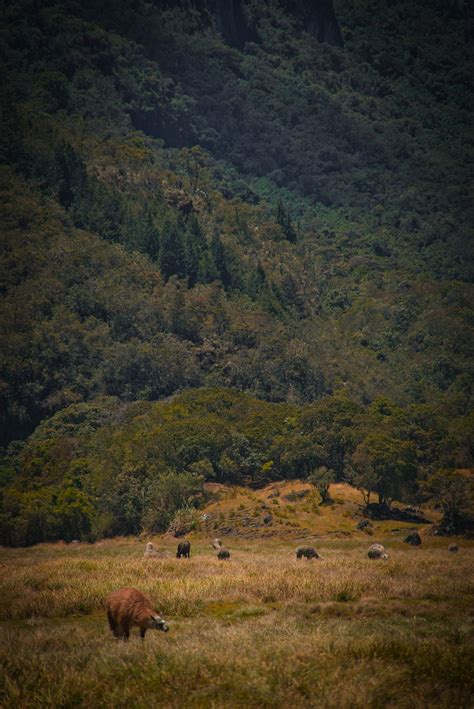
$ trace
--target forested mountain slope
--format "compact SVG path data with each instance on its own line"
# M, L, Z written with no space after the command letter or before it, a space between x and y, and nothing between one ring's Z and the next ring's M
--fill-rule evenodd
M461 431L472 400L472 201L470 171L472 164L472 58L469 45L474 15L468 4L423 1L310 3L285 1L197 2L32 2L21 0L1 6L2 111L0 128L2 239L1 316L2 360L0 388L2 444L25 438L45 419L68 406L107 396L126 402L161 399L188 387L232 387L266 400L300 406L334 394L365 408L382 395L403 407L424 406L444 421L442 438L452 426ZM463 447L445 463L470 462Z

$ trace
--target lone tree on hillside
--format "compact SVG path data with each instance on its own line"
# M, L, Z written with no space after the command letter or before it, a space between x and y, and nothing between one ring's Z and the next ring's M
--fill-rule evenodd
M324 466L320 466L310 473L307 479L312 484L318 489L321 497L321 504L325 504L330 500L329 493L329 485L335 482L336 478L334 471Z
M436 500L443 510L443 519L441 525L441 529L448 533L457 533L463 531L468 517L472 514L474 501L474 481L472 477L467 475L462 471L442 469L438 471L426 480L423 485L424 490Z
M353 482L363 492L364 500L368 506L371 492L377 493L379 500L379 505L390 508L393 499L402 499L412 493L415 486L416 476L416 453L414 445L411 441L399 439L385 432L377 432L368 435L356 448L352 456L352 466L355 472Z

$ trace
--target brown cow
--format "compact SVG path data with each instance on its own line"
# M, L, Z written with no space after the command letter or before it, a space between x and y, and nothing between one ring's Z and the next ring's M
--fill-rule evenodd
M137 625L140 629L140 637L144 639L147 629L157 629L167 632L169 629L167 624L153 608L146 596L136 589L126 588L114 592L106 599L105 604L109 625L115 637L128 640L130 633L130 628Z

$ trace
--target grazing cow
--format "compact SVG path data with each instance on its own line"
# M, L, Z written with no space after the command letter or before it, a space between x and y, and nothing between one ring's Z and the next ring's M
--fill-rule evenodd
M459 547L457 544L453 543L449 545L448 550L450 552L454 553L458 552L459 548Z
M189 541L183 541L185 542L180 542L178 545L176 557L179 558L182 556L189 559L190 557L190 548L191 546Z
M413 532L408 535L404 540L404 542L414 546L418 546L422 544L422 540L418 532Z
M215 550L220 550L218 549L222 548L222 543L220 539L216 538L213 541L212 545Z
M389 558L382 544L375 543L370 546L368 552L368 557L371 559L383 559L385 560Z
M320 559L322 558L318 553L313 547L305 546L301 546L296 549L296 558L300 560L303 556L307 559L311 559L313 558Z
M138 626L140 630L140 637L144 639L147 629L157 629L167 632L169 629L167 624L153 608L146 596L136 589L126 588L114 592L106 599L105 604L109 625L115 637L128 640L131 627Z
M226 560L230 559L230 552L227 550L222 548L218 551L217 558L220 560Z

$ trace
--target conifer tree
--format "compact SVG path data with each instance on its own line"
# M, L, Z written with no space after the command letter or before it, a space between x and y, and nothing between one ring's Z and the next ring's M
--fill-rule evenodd
M158 230L155 225L151 209L145 208L138 221L136 239L138 248L149 256L154 261L156 261L159 255L160 249L160 235Z
M76 197L82 192L86 185L87 181L87 175L85 166L82 160L71 145L67 143L61 143L57 148L54 156L56 188L59 202L68 210Z
M159 262L162 275L167 281L173 274L184 278L186 274L186 253L184 240L182 231L177 224L167 219L162 228Z
M290 211L286 209L284 205L282 200L280 199L277 205L277 211L276 218L277 222L281 227L284 235L286 239L292 243L296 243L297 239L297 234L293 226Z
M193 214L189 219L186 235L186 270L188 277L188 282L190 287L194 286L197 281L206 282L206 278L202 278L202 272L200 268L202 261L202 257L207 249L207 244L205 236L197 217Z
M231 284L231 275L228 269L226 249L220 237L219 232L215 229L212 236L211 245L211 253L216 269L218 275L225 289L229 288Z

